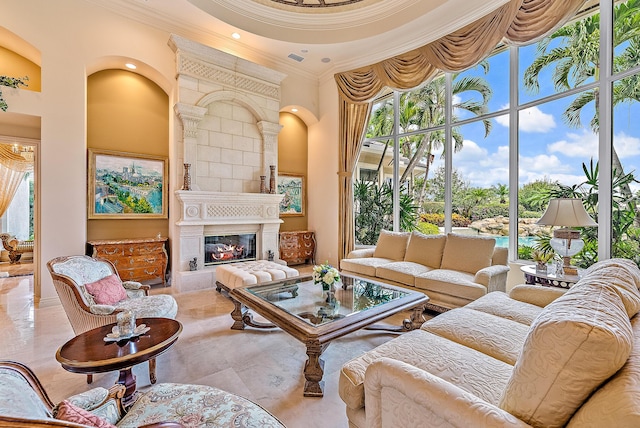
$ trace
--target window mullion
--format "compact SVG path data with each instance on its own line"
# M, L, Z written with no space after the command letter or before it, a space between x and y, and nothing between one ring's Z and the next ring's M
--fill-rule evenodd
M445 158L444 162L445 168L445 215L445 233L452 232L452 173L453 169L452 164L453 147L452 140L452 131L451 127L453 110L452 101L452 73L445 73L445 130L444 152Z
M509 260L518 260L518 229L519 215L518 211L519 169L519 147L518 112L519 94L518 92L519 80L518 72L519 68L519 52L517 47L510 47L509 58L510 63L509 80L509 102L511 107L509 113L509 219L509 235L511 238L509 242Z
M600 0L600 71L598 101L599 105L599 164L598 221L598 260L603 260L611 258L612 181L612 137L613 123L612 100L612 88L613 82L611 77L613 73L612 67L613 49L613 0Z
M393 187L392 185L393 193L392 197L393 205L393 231L400 231L400 223L399 182L399 160L400 156L399 120L400 98L400 94L398 91L394 91L394 119L393 136L394 144L393 167Z

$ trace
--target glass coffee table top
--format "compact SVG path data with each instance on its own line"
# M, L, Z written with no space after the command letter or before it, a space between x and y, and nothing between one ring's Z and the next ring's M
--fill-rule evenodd
M420 327L425 320L423 314L429 299L424 293L397 287L349 275L341 274L341 281L335 285L335 290L331 293L323 292L321 284L314 284L310 275L257 285L236 288L230 291L230 296L234 302L234 309L231 315L234 321L232 329L241 331L247 326L257 328L280 328L306 345L308 359L304 367L305 385L303 395L317 397L323 395L323 380L324 364L321 358L322 353L332 340L364 328L372 328L396 332L409 331ZM401 326L375 323L405 310L411 311L411 318L404 319ZM268 323L258 321L253 319L252 311L266 319Z
M334 284L335 291L331 293L322 290L322 284L314 284L312 279L307 278L297 279L270 284L259 285L246 287L247 291L260 299L274 305L312 325L322 325L364 311L370 310L384 304L407 296L411 292L368 280L341 274L341 282Z

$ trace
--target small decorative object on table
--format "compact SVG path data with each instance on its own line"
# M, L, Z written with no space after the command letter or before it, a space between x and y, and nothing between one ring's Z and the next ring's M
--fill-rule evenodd
M532 258L536 263L536 271L539 273L547 273L547 263L553 259L555 252L545 252L541 250L536 250L532 252Z
M183 185L182 190L186 190L188 191L192 190L191 183L191 176L190 172L191 164L189 163L184 163L184 172Z
M196 271L197 269L197 257L194 257L190 262L189 260L189 265L190 271Z
M117 341L128 339L141 335L150 330L150 328L143 324L136 326L136 320L135 313L130 310L125 310L116 314L116 325L112 327L112 332L107 334L104 340L108 342Z
M321 283L323 292L326 292L326 302L330 303L335 301L335 284L340 281L340 275L338 270L327 263L324 264L313 266L313 276L314 284Z

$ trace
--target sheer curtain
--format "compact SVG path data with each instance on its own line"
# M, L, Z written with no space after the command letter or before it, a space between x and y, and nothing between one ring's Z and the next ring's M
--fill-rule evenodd
M397 90L409 90L434 77L438 71L461 71L470 67L483 59L502 41L512 45L525 44L544 37L573 17L586 0L512 0L490 14L465 27L424 46L378 63L334 75L339 91L339 218L344 220L339 227L339 260L345 257L354 247L353 184L353 173L362 145L365 130L371 110L371 101L386 87Z
M33 171L33 162L26 159L12 150L14 146L0 143L0 190L0 217L4 215L10 204L21 182L26 174Z

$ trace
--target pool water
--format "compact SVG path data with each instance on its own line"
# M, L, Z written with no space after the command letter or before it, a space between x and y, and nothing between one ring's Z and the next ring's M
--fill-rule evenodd
M536 243L536 237L528 236L526 237L518 237L518 246L528 246L533 247ZM492 236L496 241L496 247L508 247L509 243L509 236Z

